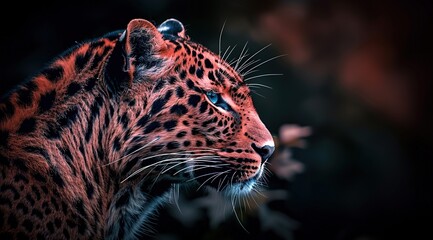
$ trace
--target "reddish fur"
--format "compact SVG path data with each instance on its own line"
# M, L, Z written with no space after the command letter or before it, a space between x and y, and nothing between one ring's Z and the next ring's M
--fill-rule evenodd
M70 211L66 216L60 212L54 214L49 218L45 218L40 221L41 226L35 225L32 232L27 236L35 240L37 232L47 224L57 217L63 221L69 218L77 220L74 213L73 199L77 196L85 196L85 185L80 172L77 173L78 177L74 176L69 166L63 161L55 161L63 158L57 146L68 147L74 156L74 163L75 169L80 170L93 182L91 169L95 169L100 175L101 180L100 188L95 188L93 200L85 199L87 212L104 219L103 213L110 201L105 197L97 197L112 193L112 188L109 193L101 192L109 182L108 173L100 170L100 163L93 159L85 159L79 154L79 145L70 145L78 141L72 140L80 132L84 132L85 122L77 122L71 132L62 136L62 141L49 142L43 138L45 127L37 126L35 131L27 136L22 136L15 134L23 120L29 117L34 117L38 120L53 119L62 114L70 107L76 105L81 105L83 109L82 113L88 112L89 105L93 100L93 96L89 95L84 99L75 97L71 99L58 99L52 110L41 115L38 114L38 103L42 94L55 90L57 95L63 95L66 91L67 86L72 82L77 82L84 86L84 81L90 77L98 74L99 66L92 72L76 72L74 68L76 56L87 52L90 43L85 43L72 53L53 62L50 66L61 66L64 71L63 77L55 84L42 75L37 76L31 80L36 84L38 90L33 92L33 104L28 107L20 107L17 103L16 93L12 93L9 100L15 107L15 114L6 120L0 123L0 129L10 132L8 144L9 150L1 153L8 159L33 159L25 162L30 171L37 172L44 176L50 176L49 167L46 160L37 154L30 154L22 150L22 146L37 146L46 150L50 156L54 164L61 172L66 188L59 188L53 181L48 181L45 186L49 190L49 194L42 194L42 198L34 205L29 207L43 210L42 204L46 201L50 202L53 195L67 204ZM104 48L113 48L116 42L105 39L100 39L105 43L100 47L93 50L92 55L102 54ZM21 197L18 201L14 201L12 208L15 209L19 203L25 202L25 192L31 192L30 185L23 184L18 187L23 186ZM89 227L86 235L98 235L102 233L102 221L96 224L96 228ZM14 175L6 173L1 184L15 184ZM63 236L62 228L55 228L54 236ZM71 237L78 236L77 227L69 233ZM94 144L85 145L86 152L91 152ZM12 231L20 232L24 230L22 225ZM94 134L91 142L97 143L97 135ZM38 181L28 175L30 183ZM9 168L8 171L20 171L19 169ZM96 200L102 199L102 206ZM105 115L104 108L100 115ZM3 196L11 193L3 192ZM1 103L0 108L5 106ZM95 123L95 128L99 127ZM20 212L16 212L18 217ZM60 200L57 204L61 205Z
M225 162L231 164L232 171L241 172L234 180L238 182L246 181L256 175L262 163L260 157L251 147L252 143L262 146L273 139L257 115L250 97L248 88L237 73L226 63L200 45L190 42L188 38L177 39L177 43L186 46L212 61L213 69L202 67L204 76L213 71L226 72L228 76L221 77L222 84L205 78L199 80L194 73L181 80L179 75L182 70L188 71L190 66L198 67L197 58L188 54L186 49L175 50L176 44L163 38L153 25L144 20L134 20L128 25L125 48L129 80L119 96L111 97L104 75L105 67L119 39L103 38L98 40L101 44L91 49L92 43L84 43L70 53L54 61L49 68L56 67L63 69L63 77L54 83L42 74L30 80L38 87L32 93L31 106L20 106L18 102L18 91L14 92L0 104L0 114L6 111L8 100L14 107L14 113L0 121L0 133L6 133L5 145L0 145L0 172L1 186L11 186L19 192L19 199L14 199L14 191L8 190L2 191L0 197L11 201L12 206L0 202L0 218L4 217L0 232L6 236L18 238L20 233L32 239L39 237L72 238L99 238L109 233L106 224L118 217L109 214L120 214L113 206L120 190L137 187L144 180L139 177L123 183L119 182L141 166L137 163L125 176L121 176L122 172L134 158L150 155L150 146L136 154L126 154L127 150L138 141L133 137L142 137L145 145L156 138L155 144L168 144L174 140L179 141L191 140L191 146L181 146L175 151L186 151L199 148L198 141L205 143L211 140L213 149L224 149L234 142L241 153L216 151L215 155L234 158ZM140 56L134 55L136 50L131 45L134 31L141 31L144 36L151 35L150 44L151 57L162 63L150 70L142 70L143 66L136 64ZM209 103L205 96L187 88L186 82L190 78L196 87L205 91L218 91L238 115L237 122L234 116L219 110ZM78 109L76 119L67 127L63 128L59 139L49 139L45 137L52 124L57 124L58 119L70 113L71 109ZM149 124L139 127L138 122L147 114L151 121L157 121L162 124L174 119L178 122L173 131L168 131L161 127L144 136L143 132ZM39 104L43 95L55 90L56 99L49 111L39 113ZM200 97L200 103L208 102L208 110L201 115L197 108L188 106L188 97L194 94ZM169 91L173 91L172 96L165 106L153 115L149 114L153 103L163 98ZM35 130L27 134L20 134L19 130L28 117L36 120ZM224 128L211 123L214 128L201 126L203 122L215 119L227 121L228 133L221 134ZM172 77L177 79L175 85L167 85L155 92L151 91L162 77L167 78ZM170 112L170 108L177 104L189 107L187 114L179 116ZM76 60L86 54L91 56L82 69L76 71ZM70 85L76 83L81 87L80 92L70 97L66 94ZM43 149L49 157L49 162L41 153L24 150L28 146ZM95 87L88 92L83 89L91 78L97 78ZM186 97L178 98L175 91L178 86L184 89ZM101 101L97 116L92 116L92 106L97 103ZM124 115L129 119L126 130L118 119ZM8 219L11 214L17 218L18 227L12 226ZM31 215L32 209L45 213L41 219ZM175 135L184 130L188 135L181 140L176 139ZM62 149L68 149L73 159L70 164ZM89 141L84 140L89 125L93 131ZM149 170L140 175L159 176L159 172ZM89 70L95 59L103 55L94 70ZM26 214L17 208L23 203L30 211ZM20 173L27 178L29 183L16 180ZM28 170L21 169L17 159L22 159ZM199 134L192 135L191 130L193 126L200 128ZM24 221L32 221L32 230L27 230ZM116 140L122 139L118 150L113 149ZM29 193L36 202L32 205L26 197ZM180 176L172 177L171 181L185 181ZM41 183L35 173L46 178L46 182ZM41 196L38 200L32 188L37 188ZM128 98L137 101L132 107L127 103ZM56 173L60 176L64 186L60 186ZM87 196L90 183L93 194ZM50 228L57 221L61 226ZM47 206L51 209L51 213L45 214ZM249 160L237 162L241 157ZM211 107L214 114L207 114ZM128 129L130 137L124 137ZM105 166L121 158L123 160ZM188 121L187 127L182 121ZM237 127L230 127L231 122ZM109 121L106 127L106 117ZM42 191L46 188L48 193Z

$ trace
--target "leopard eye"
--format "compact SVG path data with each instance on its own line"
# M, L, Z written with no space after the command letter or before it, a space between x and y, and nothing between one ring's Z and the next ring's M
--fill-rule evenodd
M211 102L216 105L219 99L219 95L216 93L212 91L208 92L206 94L210 102Z
M227 111L231 109L230 108L229 106L224 100L219 93L217 93L213 91L208 91L210 92L206 92L206 95L210 102L216 106L221 108Z

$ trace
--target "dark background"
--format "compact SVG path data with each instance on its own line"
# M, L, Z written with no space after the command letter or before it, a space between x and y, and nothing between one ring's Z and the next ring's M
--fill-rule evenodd
M274 90L262 89L258 90L264 97L254 96L258 112L273 134L277 135L281 125L288 123L311 127L313 132L307 139L308 148L293 150L293 157L304 165L304 172L289 180L271 176L269 182L270 189L279 189L288 192L287 198L266 202L269 208L279 212L297 224L282 230L285 234L264 228L266 219L253 215L243 220L249 235L229 215L226 222L215 228L210 226L211 219L205 216L190 227L171 219L170 210L162 209L159 220L155 220L156 237L163 239L244 239L419 239L422 234L427 234L424 238L432 238L432 178L433 174L432 157L432 46L431 27L433 11L431 1L346 1L340 0L246 1L216 1L182 0L128 1L77 1L33 2L31 7L21 2L10 2L10 7L2 6L2 18L0 95L5 93L15 85L36 73L53 58L76 43L125 27L131 18L145 18L156 24L173 17L184 24L191 39L217 52L219 33L224 22L223 49L237 44L237 55L247 40L251 53L270 43L274 45L257 57L263 60L282 54L288 55L262 66L259 73L283 73L280 77L259 78L251 81L271 86ZM6 12L14 17L6 17Z

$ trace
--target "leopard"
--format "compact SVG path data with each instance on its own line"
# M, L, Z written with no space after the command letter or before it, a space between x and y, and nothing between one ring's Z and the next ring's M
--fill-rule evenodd
M137 239L159 206L165 204L174 186L196 183L216 190L225 195L247 194L256 188L265 168L265 163L275 150L272 135L260 118L253 104L251 92L242 75L218 54L191 40L181 22L172 18L158 25L144 19L132 19L123 30L114 31L97 38L79 43L57 57L36 75L19 84L0 100L0 239Z

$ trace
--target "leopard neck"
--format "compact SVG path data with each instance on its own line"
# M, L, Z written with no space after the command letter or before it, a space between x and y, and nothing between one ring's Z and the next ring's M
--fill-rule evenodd
M0 132L2 136L2 143L0 147L4 156L10 159L20 158L19 154L24 150L34 155L33 159L26 159L26 166L31 169L45 169L46 173L55 172L58 184L63 186L69 183L77 188L66 189L66 191L79 192L82 183L78 183L71 179L63 179L59 176L80 176L92 172L102 184L106 171L101 170L101 166L108 162L104 145L104 132L110 122L115 111L110 102L109 96L100 76L105 63L113 49L117 40L113 38L102 38L95 41L81 44L61 56L38 75L26 82L10 93L0 103Z

